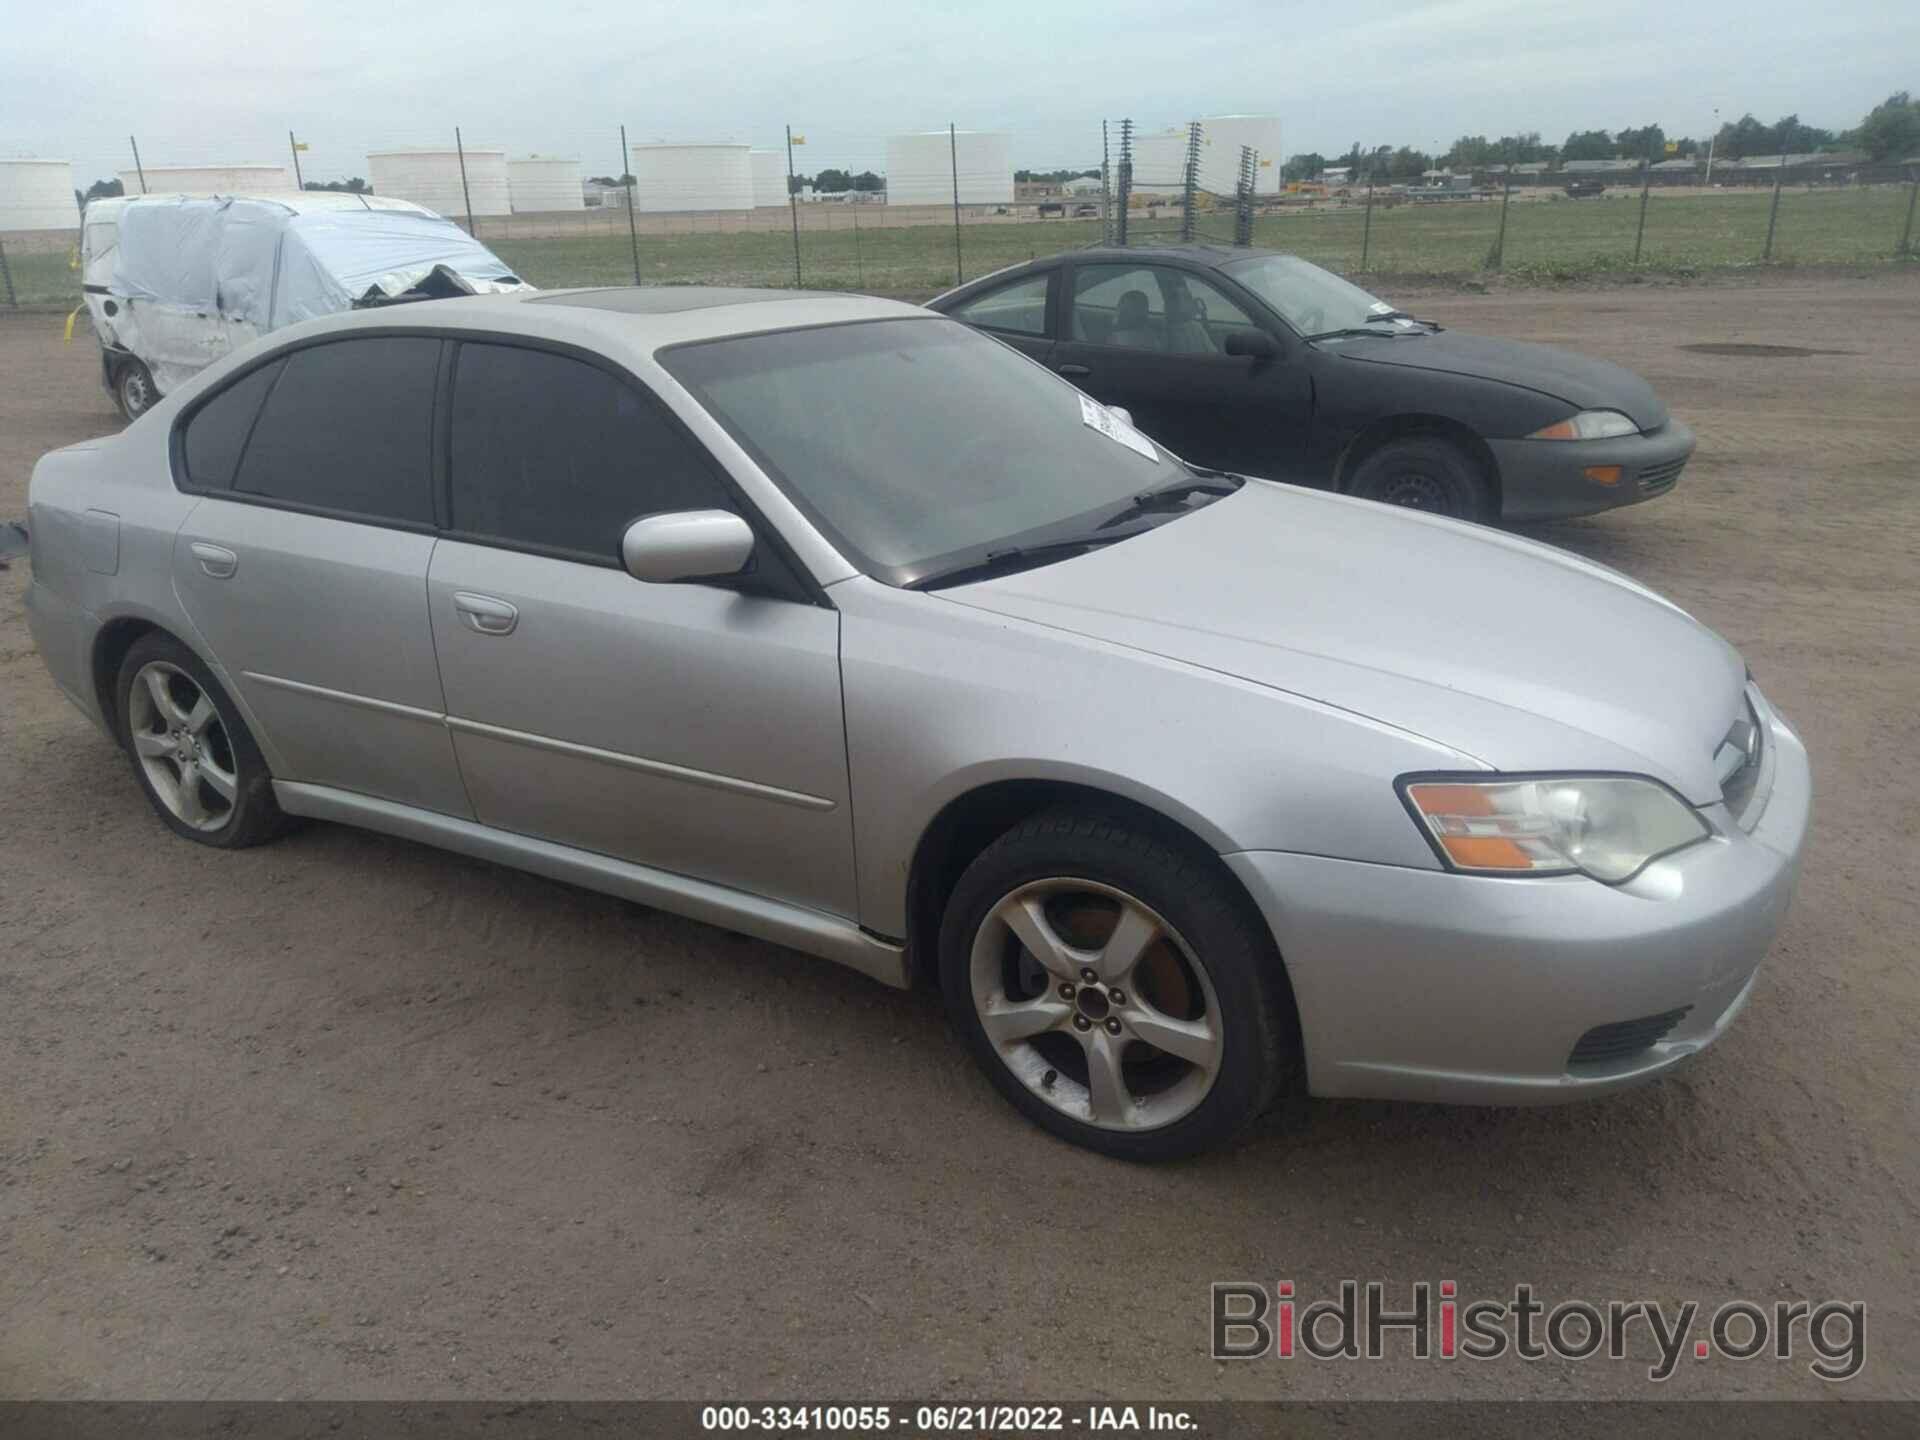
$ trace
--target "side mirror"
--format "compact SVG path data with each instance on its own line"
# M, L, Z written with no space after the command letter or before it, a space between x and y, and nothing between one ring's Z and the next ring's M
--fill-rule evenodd
M622 536L621 553L626 570L637 579L654 584L725 578L738 574L749 561L756 540L750 527L739 515L719 510L697 510L650 515L633 522Z
M1131 413L1127 408L1115 405L1106 406L1107 411L1129 426L1134 426L1134 421Z
M1227 355L1259 360L1277 358L1280 349L1270 334L1259 330L1243 328L1231 331L1225 336L1223 348Z

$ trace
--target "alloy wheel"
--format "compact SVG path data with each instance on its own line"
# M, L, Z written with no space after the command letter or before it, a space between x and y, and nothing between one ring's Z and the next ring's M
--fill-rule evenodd
M238 792L238 780L232 743L213 701L188 673L174 665L156 659L136 672L128 697L128 726L135 754L153 790L169 813L191 829L217 831L229 821Z
M1027 882L993 905L976 933L970 959L970 986L978 1021L999 1059L1031 1092L1062 1113L1098 1128L1135 1131L1167 1126L1192 1112L1210 1092L1224 1057L1224 1031L1218 998L1203 964L1173 926L1138 898L1095 881L1060 877Z

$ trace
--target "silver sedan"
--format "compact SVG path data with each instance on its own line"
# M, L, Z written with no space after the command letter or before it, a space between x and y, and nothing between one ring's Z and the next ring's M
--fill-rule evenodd
M936 984L963 1039L1005 1098L1056 1135L1126 1158L1159 1159L1227 1141L1289 1085L1316 1094L1524 1104L1600 1093L1656 1075L1712 1043L1741 1010L1791 894L1810 809L1807 755L1726 642L1646 587L1575 557L1475 526L1188 466L1111 411L997 342L931 313L877 299L655 288L450 300L328 318L285 330L187 382L120 435L45 456L31 481L32 631L56 683L124 751L159 819L184 839L222 848L267 841L302 816L372 828L634 899L827 957L893 985Z

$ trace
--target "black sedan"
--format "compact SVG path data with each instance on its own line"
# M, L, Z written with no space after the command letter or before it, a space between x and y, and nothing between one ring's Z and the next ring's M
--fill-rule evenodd
M1072 380L1099 401L1128 409L1136 426L1190 461L1466 518L1540 519L1585 514L1644 500L1671 490L1694 447L1694 437L1642 379L1624 368L1550 347L1465 335L1415 318L1324 269L1293 256L1260 250L1198 246L1079 250L1003 270L930 300L931 307L990 333Z

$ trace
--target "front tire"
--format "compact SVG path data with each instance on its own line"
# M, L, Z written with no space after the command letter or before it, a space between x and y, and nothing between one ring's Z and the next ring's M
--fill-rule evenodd
M230 700L201 660L173 637L155 631L131 645L117 674L116 690L118 731L140 786L164 823L181 837L216 848L244 848L276 838L289 824L274 797L267 765Z
M1489 507L1488 486L1479 464L1456 444L1438 437L1414 437L1389 443L1373 451L1356 467L1347 491L1356 497L1471 521L1487 518Z
M1229 1142L1269 1105L1293 1069L1297 1031L1289 992L1270 935L1211 855L1124 817L1068 808L1033 817L993 842L963 873L947 904L940 937L940 980L947 1011L990 1081L1025 1116L1063 1139L1118 1158L1150 1162L1188 1155Z
M128 422L136 420L156 403L160 397L149 368L138 359L128 358L116 369L114 383L114 397L117 405Z

